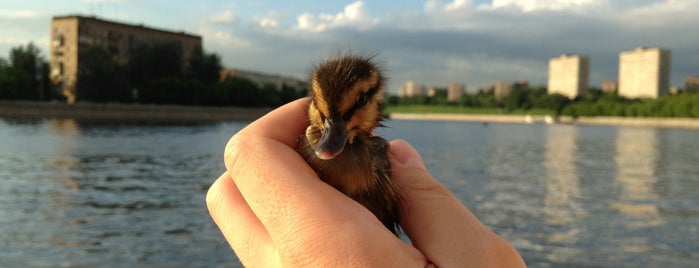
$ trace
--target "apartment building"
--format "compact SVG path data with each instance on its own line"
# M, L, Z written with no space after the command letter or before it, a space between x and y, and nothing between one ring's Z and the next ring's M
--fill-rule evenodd
M639 47L634 50L621 52L619 58L619 82L618 95L631 98L655 98L669 94L670 72L670 51L659 48L651 48Z
M141 25L128 24L105 20L92 16L69 15L53 17L51 25L50 64L51 71L50 76L52 84L60 88L60 93L66 98L67 102L72 103L76 101L77 83L81 52L93 46L100 46L113 55L116 60L127 63L131 52L140 45L164 42L176 42L182 49L183 63L187 63L195 48L203 46L201 36L152 28Z
M585 56L563 54L559 57L550 59L549 63L548 86L548 94L552 94L557 93L566 96L571 99L573 99L588 88L589 72L589 58Z
M699 90L699 76L686 75L685 78L684 83L685 81L685 90Z
M457 83L453 83L448 86L447 93L447 101L450 102L459 102L461 99L465 91L465 85L463 84Z
M408 80L405 84L400 90L399 96L406 97L421 96L425 95L425 89L423 85L419 84L412 80Z
M602 80L601 83L601 87L600 89L604 92L617 92L618 87L618 83L616 81L608 80Z
M265 73L247 70L229 68L227 69L222 69L220 72L219 79L222 81L230 77L237 77L247 79L255 83L260 87L267 85L273 85L276 89L280 89L284 86L290 87L300 91L308 89L308 82L297 78Z
M496 81L491 84L490 89L493 91L495 100L500 101L504 99L507 95L509 95L511 88L511 84L507 82L501 81Z

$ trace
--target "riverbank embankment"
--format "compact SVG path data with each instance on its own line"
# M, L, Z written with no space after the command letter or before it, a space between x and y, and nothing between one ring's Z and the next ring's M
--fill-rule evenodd
M172 123L190 123L224 121L252 121L266 114L271 109L265 108L217 107L164 105L124 104L79 103L71 104L51 102L0 101L0 116L16 118L69 118L81 120L100 121L129 122Z
M71 104L51 102L0 101L0 117L25 118L69 118L83 120L113 122L182 123L201 123L221 121L252 121L269 112L270 108L216 107L167 105L81 103ZM691 118L662 118L640 117L580 117L576 118L565 116L555 118L550 116L508 115L467 114L415 113L391 113L390 118L401 120L427 120L460 121L503 123L552 123L598 125L681 128L699 129L699 119Z
M391 119L416 120L432 120L455 121L489 122L506 123L549 123L600 125L628 126L645 127L687 128L695 129L699 129L699 119L693 118L668 118L646 117L608 117L604 116L596 117L579 117L575 118L568 116L563 116L555 118L551 116L508 115L490 115L468 114L449 114L427 113L394 113L390 114Z

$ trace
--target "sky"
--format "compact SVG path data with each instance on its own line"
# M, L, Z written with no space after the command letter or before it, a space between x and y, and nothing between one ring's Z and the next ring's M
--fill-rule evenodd
M164 0L64 0L58 1L25 0L0 2L0 56L8 58L10 48L35 42L48 60L51 17L70 14L93 15L105 19L176 31L183 31L203 36L205 52L219 54L224 66L306 79L314 64L339 52L373 54L389 78L388 91L394 93L410 79L427 86L445 86L451 83L464 83L468 91L473 92L496 81L528 81L531 86L547 85L548 59L565 54L578 54L590 57L590 85L598 88L602 80L618 80L619 53L641 46L671 49L671 86L683 87L684 75L699 75L699 0L456 0L452 1L424 0L383 1L375 0L278 1Z

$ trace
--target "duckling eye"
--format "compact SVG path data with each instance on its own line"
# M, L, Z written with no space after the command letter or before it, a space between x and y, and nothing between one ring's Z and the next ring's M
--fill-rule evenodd
M367 104L369 98L367 94L363 92L358 95L356 100L354 104L350 110L346 112L343 116L344 119L347 120L353 116L355 112Z
M358 97L357 98L356 107L360 107L364 106L368 102L368 98L366 94L367 93L360 93Z

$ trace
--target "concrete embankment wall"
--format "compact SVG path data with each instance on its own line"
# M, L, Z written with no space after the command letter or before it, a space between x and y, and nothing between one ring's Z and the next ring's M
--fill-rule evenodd
M580 117L576 118L563 116L554 120L551 117L553 123L578 124L601 125L628 126L651 127L686 128L699 129L699 119L693 118L663 118L621 117ZM445 114L423 113L393 113L389 116L393 119L420 120L434 120L457 121L492 122L519 123L546 123L545 116L530 116L528 121L527 116L521 115L483 115L461 114Z
M125 121L189 123L221 121L253 121L266 113L271 109L261 108L215 107L202 107L167 105L108 104L84 103L72 104L58 103L2 101L0 105L0 116L8 117L41 118L69 118L102 121Z
M581 124L604 125L629 126L648 127L684 128L699 129L699 119L693 118L668 118L646 117L647 118L639 117L580 117L576 119L569 117L564 117L559 120L562 123L574 123Z
M431 120L454 121L464 121L487 122L519 123L525 123L525 116L521 115L492 115L470 114L450 114L428 113L391 113L390 116L391 119L420 120Z

